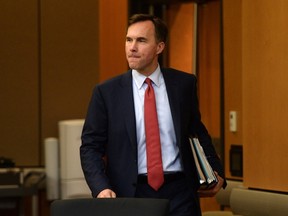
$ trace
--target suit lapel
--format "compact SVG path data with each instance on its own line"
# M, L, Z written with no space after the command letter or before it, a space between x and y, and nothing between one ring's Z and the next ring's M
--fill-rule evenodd
M174 126L177 141L178 145L180 143L181 131L181 118L180 113L181 115L180 109L179 92L179 87L177 81L173 75L174 74L170 72L169 69L161 69L162 71L166 87L168 97Z
M125 115L125 124L130 141L134 150L137 150L137 146L136 129L135 110L134 109L133 90L132 83L132 71L130 70L125 74L123 76L121 82L121 86L123 90L120 97L122 97L123 105L125 105L123 108L123 115Z

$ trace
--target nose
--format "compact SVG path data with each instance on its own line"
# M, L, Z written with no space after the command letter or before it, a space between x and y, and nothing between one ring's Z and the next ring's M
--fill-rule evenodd
M137 51L137 46L136 41L131 41L129 44L129 49L132 53L132 51Z

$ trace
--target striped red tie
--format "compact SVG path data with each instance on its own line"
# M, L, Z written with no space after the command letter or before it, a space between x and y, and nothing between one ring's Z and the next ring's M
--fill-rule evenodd
M148 86L145 92L144 107L144 115L145 127L146 141L147 163L148 184L157 191L160 188L164 181L163 167L162 162L161 150L160 137L158 121L156 108L156 104L154 90L150 79L146 78L145 82L149 85Z

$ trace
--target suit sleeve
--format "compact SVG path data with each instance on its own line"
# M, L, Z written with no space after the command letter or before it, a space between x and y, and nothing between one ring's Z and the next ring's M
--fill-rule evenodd
M93 94L89 105L88 110L83 129L81 138L82 142L80 149L80 153L81 163L84 174L86 181L92 192L92 196L95 197L103 190L111 187L108 178L105 173L105 162L104 158L105 152L105 148L107 141L107 112L104 99L101 93L100 87L96 87L93 92Z

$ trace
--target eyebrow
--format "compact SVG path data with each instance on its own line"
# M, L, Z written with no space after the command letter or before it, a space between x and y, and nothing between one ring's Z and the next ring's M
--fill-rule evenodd
M143 40L149 40L145 37L138 37L136 38L135 39L136 40L138 41ZM135 38L128 36L126 36L126 39L133 39Z
M140 40L149 40L145 37L139 37L135 39L139 41Z

